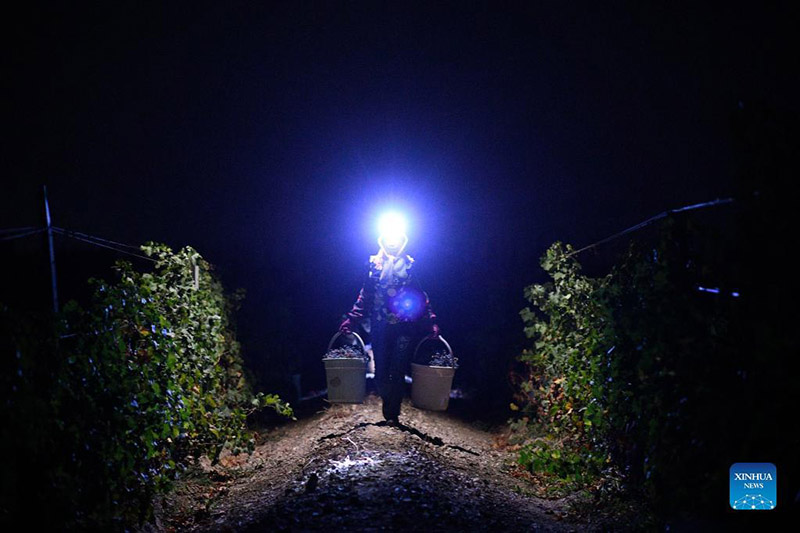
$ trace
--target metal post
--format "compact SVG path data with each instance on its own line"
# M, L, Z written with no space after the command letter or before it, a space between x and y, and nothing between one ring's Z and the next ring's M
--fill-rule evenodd
M49 248L50 266L52 290L53 309L54 313L59 313L59 308L56 275L56 268L54 251L52 227L46 186L43 186L44 194L44 204L46 220L47 235Z

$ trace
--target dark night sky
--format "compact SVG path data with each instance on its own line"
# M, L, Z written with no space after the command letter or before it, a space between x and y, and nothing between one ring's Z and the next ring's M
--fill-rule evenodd
M282 349L314 361L358 290L364 261L376 249L373 223L382 206L399 205L411 213L410 248L448 339L469 359L468 331L492 321L497 336L520 330L521 287L543 277L536 260L554 239L585 245L664 210L732 194L731 118L741 101L796 112L797 57L788 52L798 17L782 8L727 2L716 8L698 4L634 2L601 8L594 3L445 4L377 3L125 3L31 5L4 20L4 183L0 209L0 228L40 224L40 185L48 185L56 225L132 244L156 239L176 247L190 243L219 268L226 286L247 288L241 337L252 358L264 357L277 328L284 330ZM61 242L57 251L64 270L87 249L81 243Z

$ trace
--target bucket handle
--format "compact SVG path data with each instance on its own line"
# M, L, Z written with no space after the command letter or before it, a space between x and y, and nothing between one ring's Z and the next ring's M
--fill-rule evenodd
M363 354L366 354L366 348L362 338L355 332L352 332L348 334L356 337L359 343ZM343 332L339 331L334 334L329 343L327 351L329 351L332 349L333 345L337 338L343 334Z
M440 335L437 339L433 339L432 335L428 335L421 340L418 344L414 352L414 358L416 358L417 353L422 344L429 340L439 340L444 344L448 351L450 355L453 355L453 351L449 343Z

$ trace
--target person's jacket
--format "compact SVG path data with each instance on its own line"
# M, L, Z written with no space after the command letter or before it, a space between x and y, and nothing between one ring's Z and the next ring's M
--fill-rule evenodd
M349 329L355 324L364 324L368 321L385 321L389 324L394 324L402 322L418 322L424 327L437 334L438 328L435 323L436 316L431 307L428 296L421 288L412 271L413 263L407 267L405 278L393 278L387 282L380 282L381 269L379 265L370 261L364 282L355 303L349 312L340 329Z

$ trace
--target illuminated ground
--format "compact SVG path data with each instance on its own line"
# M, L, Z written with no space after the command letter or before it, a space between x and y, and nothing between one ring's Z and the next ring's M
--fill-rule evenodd
M420 411L405 403L401 417L404 428L390 427L381 422L379 399L370 396L364 405L335 405L313 416L262 435L260 444L253 456L226 457L213 469L206 460L160 507L157 529L211 531L351 530L454 531L571 531L601 528L586 523L574 524L566 517L567 501L530 497L524 483L505 472L514 455L497 447L495 435L443 413Z

